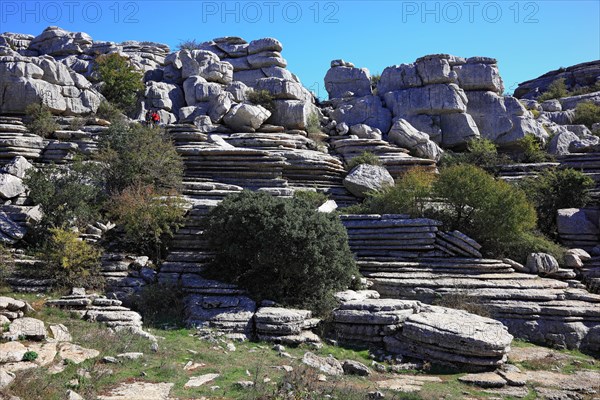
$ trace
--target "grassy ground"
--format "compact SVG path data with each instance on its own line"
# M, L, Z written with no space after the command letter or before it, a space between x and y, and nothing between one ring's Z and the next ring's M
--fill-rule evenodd
M151 334L161 337L157 353L151 350L149 341L129 334L112 334L105 327L73 318L63 311L43 306L44 297L0 292L0 295L9 295L29 301L37 311L32 316L48 323L62 323L67 326L77 344L100 351L100 357L75 365L68 365L63 372L51 376L44 367L19 373L10 389L12 394L28 400L42 399L47 400L64 399L66 390L71 388L87 399L106 392L123 381L173 382L172 398L189 399L206 397L212 399L324 399L327 395L339 399L365 399L368 392L377 390L377 381L392 379L401 375L390 373L375 373L368 377L328 377L326 382L318 381L318 372L303 365L300 360L307 350L323 356L331 354L340 360L351 359L370 365L369 351L360 351L325 345L320 349L304 347L286 349L292 358L282 357L267 343L235 343L236 351L227 351L225 342L218 339L209 341L199 339L191 329L167 330L150 329ZM385 391L386 399L484 399L494 396L472 387L461 384L458 379L461 375L451 371L434 370L430 373L443 379L441 383L426 383L418 395ZM521 362L518 366L523 369L557 369L568 374L581 369L599 370L599 362L578 352L564 351L566 358L557 363L553 360ZM186 389L184 385L190 377L217 372L220 377L200 388ZM124 352L143 352L143 358L107 365L100 360L105 356L113 356ZM184 371L183 366L189 361L205 365L193 371ZM254 388L240 388L237 381L253 381L257 383ZM276 368L285 365L293 366L293 371L289 372ZM516 341L515 347L533 346L527 343ZM409 371L402 374L425 375L420 371ZM532 389L529 398L536 398Z

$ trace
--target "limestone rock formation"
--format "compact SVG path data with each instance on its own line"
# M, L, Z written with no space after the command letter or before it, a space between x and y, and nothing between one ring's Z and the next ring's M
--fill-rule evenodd
M384 167L366 164L361 164L352 169L344 179L344 186L353 194L358 197L366 197L367 192L380 190L386 186L391 186L394 184L394 180L387 170Z

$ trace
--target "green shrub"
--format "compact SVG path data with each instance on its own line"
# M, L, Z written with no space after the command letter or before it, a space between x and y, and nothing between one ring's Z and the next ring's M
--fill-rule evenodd
M380 159L374 154L370 152L366 151L360 155L353 158L347 162L347 169L350 171L355 167L362 164L366 164L379 166L382 165Z
M442 170L437 180L433 185L435 196L445 201L446 206L437 211L436 217L443 221L446 228L452 230L459 230L469 235L480 242L489 254L497 254L501 252L505 243L517 240L525 233L535 228L536 220L535 210L523 191L503 181L495 179L483 170L473 166L464 164L451 167Z
M35 361L38 357L38 353L34 351L27 351L23 356L22 361L30 361L28 362Z
M29 131L37 135L47 138L54 132L60 129L60 125L56 123L50 110L46 105L36 103L32 103L27 106L25 110L26 116L26 125Z
M519 185L525 192L530 200L534 205L537 211L538 217L538 226L541 231L551 237L555 237L556 233L556 217L558 209L567 208L579 208L585 206L590 200L590 196L589 192L595 185L594 180L581 172L571 169L552 169L545 170L536 177L524 179Z
M148 185L153 186L160 192L167 190L176 190L180 188L183 174L183 163L172 142L157 128L146 127L139 124L128 125L121 121L113 124L101 140L98 158L105 163L106 167L105 171L109 193L120 193L126 188L135 184Z
M346 230L336 216L315 211L311 204L303 200L275 198L265 193L244 191L228 197L212 211L207 219L205 235L216 254L214 261L206 271L209 277L240 285L247 290L257 300L272 299L286 306L308 308L322 315L334 307L333 292L347 288L352 282L352 277L359 274L352 254L349 248Z
M541 114L542 113L538 110L536 109L532 109L530 110L529 110L532 114L535 119L539 118Z
M574 123L586 125L590 129L592 129L592 124L600 122L600 106L595 104L592 102L582 102L577 105L575 111Z
M554 81L549 85L547 90L540 95L537 100L540 102L553 99L557 99L569 96L565 83L566 81L563 77Z
M103 83L100 90L107 100L126 113L132 112L136 104L138 93L145 88L142 81L143 75L132 66L127 58L117 53L111 53L96 57L95 70Z
M107 213L124 229L124 235L119 238L120 243L125 246L128 251L151 256L158 262L166 247L167 240L173 237L174 233L182 224L184 215L186 210L184 201L177 197L159 195L152 186L136 184L111 197L111 206Z
M248 101L256 105L260 105L272 112L274 108L274 99L272 94L267 90L249 90L246 94Z
M574 96L578 95L587 94L600 91L600 81L596 81L594 84L586 86L580 87L569 92L569 96Z
M311 134L322 133L318 114L315 112L316 113L311 113L308 118L308 120L306 128L307 133Z
M75 226L82 227L97 220L104 198L103 189L104 185L101 168L97 163L89 162L75 161L71 166L61 167L53 165L44 168L28 170L24 182L30 190L29 196L35 205L40 205L44 215L39 227L43 230L50 228Z
M497 146L491 140L483 138L479 138L473 140L468 143L466 152L460 153L453 153L449 151L445 152L440 162L440 166L445 167L462 164L471 164L484 169L488 172L495 174L498 172L498 166L513 163L513 161L505 154L498 153Z
M304 190L300 190L294 192L294 198L304 201L311 205L313 208L317 208L327 201L329 199L327 195L323 193L316 191Z
M65 288L77 287L94 288L101 288L103 284L103 279L100 273L100 257L101 253L98 249L84 241L80 240L78 234L73 231L57 228L52 228L50 231L50 237L41 256L44 261L45 267L44 266L46 276L54 278L58 287Z
M550 161L552 160L552 156L547 153L543 148L541 141L535 136L531 134L527 134L526 136L522 138L518 141L518 145L520 152L518 158L519 162L528 163L538 163Z
M70 121L69 125L69 129L76 131L81 129L85 126L87 122L86 118L79 117L75 117Z
M103 100L100 104L96 112L96 117L107 120L111 122L116 122L124 120L124 116L120 110L110 102Z
M407 214L413 217L421 217L425 216L426 206L432 195L433 184L436 179L436 174L422 168L412 168L396 181L395 185L387 187L378 192L370 193L364 202L361 209L363 213L380 214Z
M184 316L184 294L180 287L158 284L152 284L143 287L140 292L131 298L131 307L142 315L145 326L160 328L176 326L176 327L183 326Z
M521 233L518 238L505 242L503 248L496 253L496 257L508 257L521 263L525 264L529 254L533 252L540 252L549 254L555 257L560 262L562 262L565 250L562 246L550 240L542 234L534 231Z

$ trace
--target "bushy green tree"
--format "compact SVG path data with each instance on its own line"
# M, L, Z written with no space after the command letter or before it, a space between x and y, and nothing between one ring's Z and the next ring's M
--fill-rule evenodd
M548 100L554 99L558 99L563 97L567 97L569 94L566 87L566 80L563 78L559 78L551 83L548 87L546 91L539 96L538 101L541 102Z
M182 225L185 212L185 203L178 197L159 195L152 186L135 184L112 196L110 203L113 205L109 208L108 215L119 225L124 228L124 234L119 241L129 251L153 256L157 263L166 247L167 240L172 238L176 230Z
M60 129L60 125L56 123L48 106L37 103L32 103L27 106L25 110L26 116L27 116L26 123L27 128L33 133L46 138L50 136L56 130Z
M538 226L541 231L553 238L556 234L556 219L557 211L562 208L577 208L585 206L590 200L590 196L589 192L595 185L594 180L581 172L573 169L557 169L554 168L545 170L535 177L525 179L518 184L525 192L537 210L538 216Z
M100 90L107 100L126 113L131 112L135 106L138 93L145 87L142 81L143 75L132 66L127 58L117 53L111 53L96 57L95 70L98 74L99 78L103 83Z
M178 189L181 185L183 172L183 163L172 142L157 128L146 127L139 124L128 125L123 122L117 122L112 125L104 136L100 143L99 159L106 165L106 176L108 189L111 194L118 193L135 184L150 185L160 192L170 191Z
M328 196L322 192L306 190L298 190L300 191L295 191L294 196L295 199L298 199L308 203L314 208L318 208L320 206L328 200Z
M336 216L315 211L313 205L299 199L287 199L275 198L265 193L245 191L228 197L211 212L207 220L205 235L216 255L207 272L210 277L240 285L256 299L272 299L286 306L308 308L320 313L328 312L333 306L333 292L344 289L352 283L352 277L359 274L349 246L346 230Z
M46 275L56 280L56 286L63 288L79 287L94 288L99 288L103 286L103 281L100 271L100 258L101 252L92 245L79 239L79 235L74 231L58 228L52 228L50 231L51 235L41 255L44 261Z
M457 229L471 236L480 242L490 254L502 254L504 244L517 240L524 234L533 230L536 224L536 215L535 210L523 191L501 180L497 180L480 168L464 164L443 169L434 185L435 196L444 201L446 205L438 211L437 217L442 220L447 228L452 230Z
M422 168L412 168L399 178L396 182L394 186L389 186L377 192L370 193L362 205L361 211L365 213L382 214L393 214L397 213L410 215L412 217L423 217L426 213L426 206L432 195L433 185L437 177L435 174Z
M520 152L518 158L518 162L529 163L538 163L550 161L553 159L551 155L546 152L543 148L542 142L535 136L531 134L527 134L526 136L518 140L518 145Z
M103 192L104 184L100 166L93 162L84 162L79 160L68 166L61 167L54 165L38 169L29 169L24 181L30 191L30 197L34 204L40 205L43 212L43 218L38 228L45 232L50 228L83 227L97 219L105 197Z
M592 102L582 102L577 105L575 111L574 123L586 125L590 129L592 129L593 124L600 122L600 106Z

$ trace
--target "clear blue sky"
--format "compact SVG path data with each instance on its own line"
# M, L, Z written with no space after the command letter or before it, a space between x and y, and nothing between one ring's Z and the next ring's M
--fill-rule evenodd
M484 1L288 1L284 0L246 1L88 1L84 0L44 1L1 0L0 5L0 32L10 31L38 35L47 25L58 25L67 30L87 32L96 40L122 41L127 40L142 40L162 42L174 48L183 39L207 40L223 36L240 36L248 40L269 36L279 39L284 45L283 55L288 61L288 68L299 76L306 87L316 91L322 99L327 97L323 87L323 78L332 59L342 58L376 73L391 65L411 62L423 55L434 53L448 53L466 57L478 55L496 57L508 92L512 92L518 83L538 76L550 70L600 58L600 0Z

